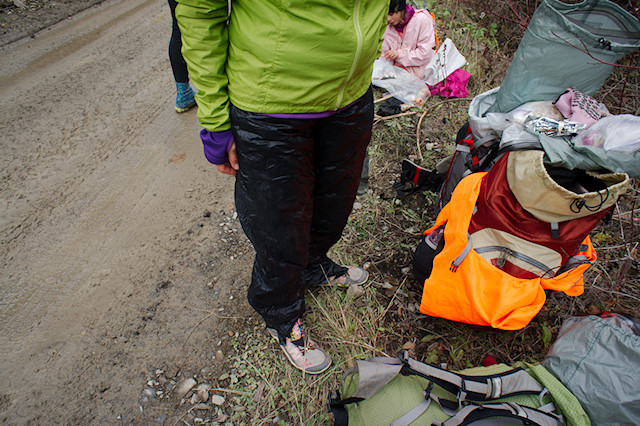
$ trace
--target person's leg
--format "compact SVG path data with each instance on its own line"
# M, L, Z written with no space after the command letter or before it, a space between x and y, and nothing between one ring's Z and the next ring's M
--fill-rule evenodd
M314 152L314 164L315 184L313 194L313 218L311 228L309 251L310 258L308 266L303 274L305 285L312 285L322 282L328 277L346 272L345 268L341 268L327 258L326 253L340 238L352 209L360 179L365 153L371 136L374 112L372 92L370 88L366 94L348 108L320 121L314 132L315 145Z
M268 328L275 328L281 336L288 336L295 322L304 313L304 289L299 276L307 264L312 212L312 193L314 184L313 163L313 140L311 136L312 120L289 120L272 118L265 115L246 112L232 106L231 113L232 127L240 166L236 178L235 197L236 207L243 230L255 248L256 254L248 296L249 303L264 319Z
M181 53L182 44L181 39L181 33L175 15L175 11L177 4L176 0L168 0L172 18L172 30L168 52L174 78L176 83L189 83L189 77L186 63L184 60Z
M313 163L313 141L311 134L314 120L292 120L276 119L260 114L245 112L232 106L231 121L240 165L236 178L236 206L242 227L256 251L251 282L247 296L250 304L265 320L269 333L277 340L287 358L296 368L311 374L317 374L326 370L331 364L330 357L305 334L301 318L304 311L304 289L301 278L301 273L307 264L312 211L312 193L314 184Z
M181 113L186 111L196 105L195 95L189 84L189 77L186 63L181 52L182 44L180 31L175 14L175 10L177 5L176 0L168 0L172 18L172 30L168 52L176 87L176 100L175 107L177 112Z

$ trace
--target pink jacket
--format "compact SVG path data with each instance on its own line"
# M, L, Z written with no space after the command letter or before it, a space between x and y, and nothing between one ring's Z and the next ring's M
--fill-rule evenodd
M436 24L429 12L422 10L416 10L416 12L406 25L404 31L404 37L403 39L393 26L388 25L385 30L382 51L383 55L387 50L397 50L399 55L395 63L401 65L418 78L424 79L424 70L436 52L436 47L435 34Z

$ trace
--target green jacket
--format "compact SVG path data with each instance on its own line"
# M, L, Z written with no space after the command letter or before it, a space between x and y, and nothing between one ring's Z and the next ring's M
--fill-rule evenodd
M388 0L234 0L230 19L227 14L227 0L179 0L176 14L182 35L183 47L182 52L188 66L190 77L197 89L198 116L201 124L209 131L229 130L229 102L246 111L264 113L303 113L336 110L349 104L364 94L370 85L373 62L380 54L388 9Z

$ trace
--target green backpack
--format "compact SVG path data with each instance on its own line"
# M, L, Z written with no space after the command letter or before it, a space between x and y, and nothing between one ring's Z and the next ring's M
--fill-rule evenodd
M452 372L434 365L419 362L408 357L405 351L396 358L378 357L367 360L358 360L356 366L346 372L342 385L330 402L330 408L335 417L335 426L350 425L390 425L394 426L419 425L441 425L445 426L475 424L523 424L547 426L568 425L590 425L589 419L576 398L540 364L532 365L521 363L514 368L501 364Z

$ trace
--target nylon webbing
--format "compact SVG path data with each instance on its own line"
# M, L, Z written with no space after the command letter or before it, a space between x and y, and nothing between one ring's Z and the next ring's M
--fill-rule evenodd
M425 399L419 404L407 413L401 417L392 422L390 426L408 426L419 417L428 409L431 399Z
M458 389L458 393L461 391L474 394L470 396L471 399L480 400L486 400L499 398L517 394L540 394L545 389L523 369L516 369L503 373L490 376L465 376L435 367L412 359L406 356L406 354L401 354L401 358L406 365L412 370L426 378L438 382L446 382Z
M467 244L464 249L462 253L451 263L450 270L455 273L458 267L470 252L472 248L472 245L470 240L470 236L471 235L467 234Z
M474 145L473 145L475 149L476 149L494 140L496 140L496 136L494 135L488 135L475 141Z
M476 405L468 405L459 411L456 415L441 423L442 426L459 426L469 424L474 421L484 419L490 417L507 417L520 420L524 424L532 424L540 426L557 426L560 424L558 419L554 416L529 407L523 406L510 402L505 402L501 403Z

